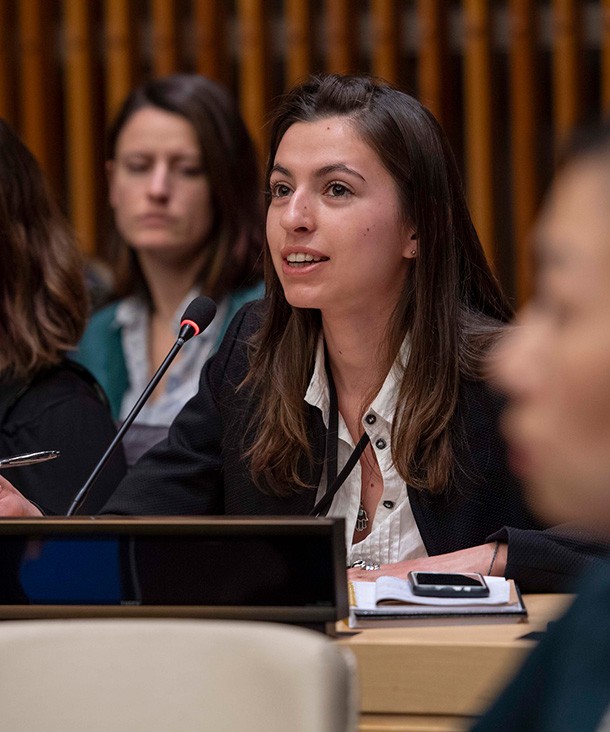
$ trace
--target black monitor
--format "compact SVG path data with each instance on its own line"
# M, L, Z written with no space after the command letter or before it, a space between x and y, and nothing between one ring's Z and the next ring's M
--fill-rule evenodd
M194 617L269 620L316 626L334 623L348 613L344 519L254 517L158 518L90 517L86 518L0 519L0 618L89 617L111 616Z

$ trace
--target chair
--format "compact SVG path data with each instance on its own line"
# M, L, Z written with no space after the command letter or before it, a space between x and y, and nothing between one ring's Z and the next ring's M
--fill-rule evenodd
M29 731L141 732L208 730L216 732L336 732L356 729L355 671L351 658L328 638L316 632L286 625L248 621L224 621L177 619L87 619L6 621L0 624L0 727L8 732Z

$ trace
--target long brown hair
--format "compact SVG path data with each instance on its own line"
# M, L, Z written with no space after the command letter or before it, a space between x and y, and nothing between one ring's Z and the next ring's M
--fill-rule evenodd
M385 359L389 368L408 333L411 352L403 371L392 435L392 454L397 470L409 485L438 493L448 485L453 465L453 435L450 427L457 405L461 379L479 379L483 352L513 313L488 265L468 211L461 181L451 149L438 122L416 99L384 83L360 76L321 75L295 88L284 97L272 120L267 183L279 144L286 130L295 122L306 122L332 116L348 117L355 130L376 153L396 182L401 199L402 216L417 232L417 252L400 301L387 328ZM311 455L304 396L311 374L321 321L319 311L294 308L288 304L267 250L264 258L269 305L263 325L253 340L250 373L245 383L256 391L255 438L248 452L253 476L260 488L279 494L304 485L298 470L301 455Z
M0 343L0 376L7 378L27 378L43 368L59 363L67 351L76 346L85 327L88 315L88 303L83 273L83 263L72 231L49 191L34 156L5 122L0 120Z
M151 107L180 115L192 125L198 140L204 169L209 180L212 200L214 226L208 238L200 243L205 256L196 279L203 292L214 299L219 299L232 290L254 283L262 277L262 258L264 223L258 163L254 146L229 91L222 86L198 74L177 74L151 80L136 89L126 98L109 131L107 157L111 160L115 158L117 142L121 132L132 116L142 108ZM114 271L117 297L123 297L138 292L150 302L150 293L136 256L120 235L111 218L111 230L106 257Z

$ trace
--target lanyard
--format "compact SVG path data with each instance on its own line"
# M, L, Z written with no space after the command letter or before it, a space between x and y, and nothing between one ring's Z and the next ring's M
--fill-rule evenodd
M364 432L339 474L337 476L338 448L338 400L335 386L328 362L328 355L325 347L325 363L329 392L329 424L326 436L326 466L327 470L326 481L327 488L323 497L319 500L311 511L309 515L320 516L326 515L334 497L353 469L370 440L368 434Z

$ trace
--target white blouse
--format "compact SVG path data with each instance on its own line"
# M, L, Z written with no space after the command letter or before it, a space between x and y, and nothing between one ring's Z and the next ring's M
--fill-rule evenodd
M405 482L394 467L391 454L391 433L401 375L400 363L404 363L408 355L409 344L405 340L399 357L388 374L381 389L365 413L361 428L368 433L383 478L383 492L374 517L370 534L358 543L353 543L355 525L361 498L361 466L358 462L334 497L327 516L344 516L346 523L346 540L348 565L358 560L383 564L428 556L411 508ZM317 349L314 369L304 401L320 409L326 428L329 423L329 393L324 358L324 345L321 337ZM354 449L355 445L343 419L339 413L338 430L338 473ZM316 500L320 500L326 491L326 470L324 467Z

